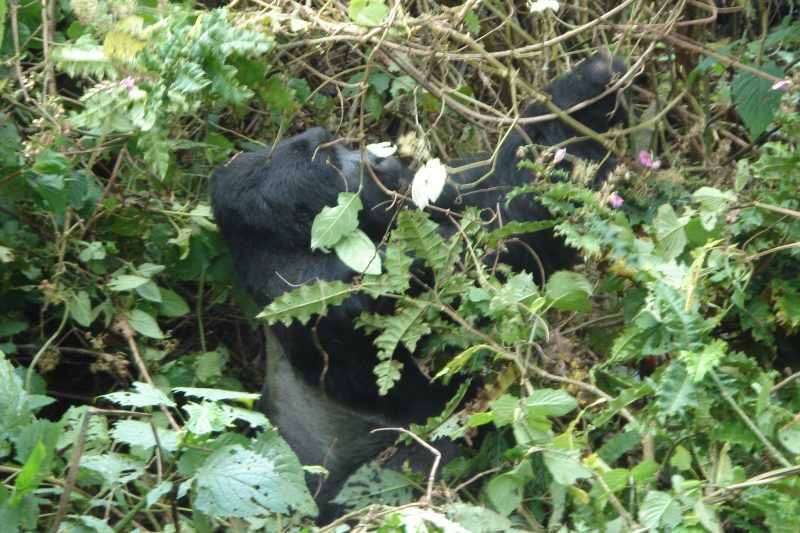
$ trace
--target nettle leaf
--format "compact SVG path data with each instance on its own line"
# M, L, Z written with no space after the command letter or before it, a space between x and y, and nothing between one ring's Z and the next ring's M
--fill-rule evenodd
M117 404L129 407L156 407L160 405L164 405L168 407L174 407L177 405L171 400L160 390L149 384L142 382L134 382L132 385L134 391L123 391L107 394L100 397Z
M80 325L84 327L89 327L96 316L92 311L90 297L86 291L77 291L67 303L67 307L70 313L70 316Z
M381 467L377 462L373 461L363 465L350 476L332 503L339 504L347 511L365 508L369 505L378 504L393 506L405 505L413 500L413 486L409 479L398 472Z
M140 334L150 338L159 339L164 337L163 331L161 331L155 318L146 312L138 309L125 313L126 318L133 329Z
M650 491L646 496L638 515L639 519L643 526L647 527L653 530L673 530L681 521L681 511L679 503L676 498L667 493L656 491Z
M559 271L550 276L546 284L546 295L551 301L551 306L554 308L567 311L582 311L586 312L591 310L591 305L589 298L592 293L592 285L584 276L576 272L566 271Z
M486 486L486 490L490 501L497 511L504 516L508 516L512 512L521 504L523 496L524 481L518 476L511 474L502 474L492 479Z
M672 206L668 204L663 204L658 208L656 217L652 220L656 233L658 244L657 248L665 259L669 260L674 258L681 254L686 246L687 240L684 229L686 222L679 220Z
M355 193L343 192L338 195L336 207L325 206L313 221L311 232L311 249L332 248L344 237L354 232L358 226L358 214L363 206L359 196Z
M703 187L694 192L692 197L700 203L700 222L705 230L712 231L717 224L719 216L727 209L730 204L736 201L737 197L732 191L721 191L715 188L709 187Z
M160 288L161 303L158 307L159 313L161 316L170 317L178 317L183 316L189 313L190 309L187 303L180 295L170 289Z
M140 446L147 449L153 448L159 444L166 451L171 452L177 450L180 446L181 439L179 433L171 429L165 428L157 428L158 438L157 441L154 432L154 427L149 422L128 419L116 422L109 433L114 440L120 442L133 446Z
M571 485L579 479L585 479L592 476L592 472L580 462L580 454L579 450L565 450L547 449L543 451L542 458L545 465L555 481L564 485Z
M295 319L304 324L308 322L312 315L326 316L328 305L339 305L350 295L358 290L349 284L341 281L329 281L319 280L310 285L305 285L278 297L256 316L271 325L280 322L287 326Z
M293 492L283 490L286 483L280 476L274 461L237 444L223 447L209 455L204 464L198 468L194 478L196 493L193 507L211 516L223 518L248 518L277 513L289 515L295 503L285 497Z
M308 490L304 469L297 456L287 443L281 438L277 430L270 429L259 434L253 443L253 450L268 459L274 462L276 472L281 478L281 497L289 503L294 513L298 513L308 516L316 516L318 512L316 504Z
M609 363L617 363L632 360L638 360L643 354L643 349L651 333L636 326L630 326L618 334L612 346L610 359Z
M773 81L745 71L740 71L732 81L732 98L743 121L754 138L764 132L769 125L779 107L784 91L772 90ZM770 62L764 65L755 67L764 72L779 78L784 78L784 72L775 62Z
M224 410L222 405L210 402L204 402L200 404L194 403L185 404L182 408L189 416L185 426L187 430L197 435L206 435L211 433L224 431L228 427L233 424L235 419L232 413Z
M563 416L575 409L578 405L577 400L565 391L552 389L540 389L535 391L527 397L522 402L525 406L528 414L541 417L550 416Z
M376 246L368 236L360 229L357 229L346 235L335 244L335 251L337 256L341 261L355 272L373 275L378 275L382 272L381 265L381 259Z

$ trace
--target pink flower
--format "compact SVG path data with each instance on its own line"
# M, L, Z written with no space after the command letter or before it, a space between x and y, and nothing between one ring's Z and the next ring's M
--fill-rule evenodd
M653 160L651 153L643 150L639 152L638 161L644 167L656 170L660 168L661 163L659 159Z
M121 82L124 87L129 91L133 90L135 87L135 81L131 76L124 78Z
M771 86L771 90L786 90L789 88L790 84L790 80L786 79L784 79L776 82Z
M609 206L613 209L617 209L621 208L624 202L623 198L616 192L612 192L608 198L608 202Z
M554 156L553 161L554 163L558 163L562 161L565 157L567 153L567 152L566 148L559 148L556 152Z

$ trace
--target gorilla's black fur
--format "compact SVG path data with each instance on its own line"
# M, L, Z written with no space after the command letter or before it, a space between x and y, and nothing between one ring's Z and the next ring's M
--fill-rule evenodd
M360 226L376 243L385 233L394 214L380 205L388 199L372 181L363 165L368 164L387 189L397 189L411 181L414 174L393 157L381 158L368 154L365 162L360 151L336 142L323 128L313 128L257 152L239 154L217 171L212 184L213 211L241 280L256 303L262 307L293 287L320 278L328 280L348 280L358 274L342 263L335 254L310 251L310 231L313 218L325 205L336 205L340 191L357 191L362 181ZM353 320L362 312L380 312L384 302L354 295L312 326L273 327L271 332L262 408L305 464L323 464L331 473L317 499L323 505L333 497L347 476L387 445L395 436L369 436L369 428L418 422L439 412L451 392L441 385L429 383L414 364L405 364L402 378L387 396L378 395L372 370L377 360L371 338L353 327ZM544 208L530 198L519 197L504 207L504 195L510 189L534 179L530 171L518 169L519 149L529 145L552 146L579 135L559 119L522 125L510 133L497 154L494 172L476 190L462 196L458 185L473 182L491 170L488 164L452 176L436 205L458 211L468 205L501 210L501 221L524 221L550 218ZM597 54L543 88L557 107L566 110L599 96L626 70L622 60ZM625 119L615 91L570 113L572 117L600 134ZM523 236L523 240L536 252L546 273L572 265L575 254L550 232L544 231ZM601 145L589 139L568 145L569 154L601 164L598 176L602 180L615 163ZM528 251L511 249L503 259L516 269L537 272L539 267ZM548 114L544 105L530 105L521 117L533 117ZM449 162L451 168L485 159L487 155ZM325 390L320 390L320 377L326 363ZM411 354L395 354L402 362L409 363Z

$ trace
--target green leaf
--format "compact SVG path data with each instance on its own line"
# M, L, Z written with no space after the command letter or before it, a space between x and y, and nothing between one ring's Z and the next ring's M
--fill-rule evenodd
M752 137L756 137L766 130L779 106L784 92L771 90L773 82L767 79L745 71L740 71L732 81L732 97L742 119L749 130ZM785 75L783 70L773 61L761 66L755 65L761 71L782 79Z
M133 290L149 282L149 278L141 276L129 275L119 275L112 278L107 285L108 289L116 292Z
M550 299L552 307L560 310L571 311L582 311L587 312L591 310L591 304L588 300L592 293L592 285L584 276L578 273L569 271L559 271L550 276L546 284L546 296Z
M88 293L85 291L79 291L68 301L67 305L70 315L78 324L85 327L89 327L96 316L92 312L91 302Z
M687 240L684 230L685 222L680 221L677 216L671 205L667 204L662 204L657 211L657 215L653 221L658 243L657 247L664 258L668 260L676 257L682 253L685 247Z
M554 227L559 222L556 218L551 220L529 221L508 221L502 226L490 232L487 243L489 248L496 248L498 242L502 239L519 235L537 232Z
M279 475L274 461L237 444L222 447L211 454L197 471L194 477L196 492L194 503L196 509L214 517L223 518L252 518L277 513L289 515L292 501L287 500L282 489L284 484Z
M13 367L0 350L0 438L14 429L30 422L33 416L28 404L28 395L24 389L22 381L15 373Z
M378 386L380 395L386 395L400 378L403 365L401 362L391 359L387 359L380 362L374 367L373 371L377 378L376 383Z
M455 375L457 373L469 362L478 351L485 349L491 349L488 345L481 344L470 347L451 359L433 378L435 380L447 376Z
M163 333L160 329L154 317L142 310L135 309L135 310L125 313L125 315L132 328L137 332L147 337L158 339L163 338Z
M681 521L681 513L680 506L677 499L666 493L658 491L651 491L646 495L642 506L639 511L639 519L643 526L647 527L653 530L658 530L663 529L670 530L676 527Z
M15 480L14 487L14 495L11 501L13 506L18 506L24 495L37 489L42 480L49 474L49 468L44 467L47 462L47 452L45 446L42 442L37 442Z
M124 391L106 394L101 397L118 404L129 407L155 407L162 405L169 407L176 407L176 404L171 400L160 390L151 385L141 382L134 382L132 385L134 391Z
M528 397L524 398L522 403L525 405L527 414L541 417L550 416L563 416L575 409L578 405L577 400L563 390L547 389L534 390Z
M280 322L288 326L295 319L304 324L315 314L322 316L326 314L328 305L338 305L357 289L342 281L327 281L319 280L311 285L305 285L278 297L261 312L256 317L264 320L270 325Z
M157 441L154 432L154 427L150 423L139 420L126 419L117 421L109 432L111 437L116 441L132 446L141 446L142 448L149 449L159 445L167 452L172 452L179 449L181 442L181 435L176 431L166 428L157 428L158 438Z
M346 511L361 509L372 504L379 504L393 506L405 505L413 500L413 483L400 473L387 468L382 468L377 462L373 461L363 465L349 477L342 488L332 502L342 506Z
M173 317L178 317L186 315L190 312L190 308L184 299L177 293L170 289L160 288L161 298L161 303L158 307L160 316Z
M344 237L354 232L358 226L358 214L363 206L357 193L341 192L337 199L337 206L333 207L327 206L316 216L313 222L311 232L311 249L332 248Z
M135 292L140 296L145 299L153 302L160 303L162 300L161 293L157 284L152 280L148 280L148 282L135 288Z
M517 508L522 503L524 483L520 480L518 476L511 474L502 474L492 479L487 485L487 494L491 503L501 515L507 516Z
M681 362L672 362L662 376L659 383L660 387L656 391L656 404L659 408L660 414L665 416L674 415L683 415L688 409L697 405L695 397L696 389L694 383Z
M212 401L235 400L247 404L251 404L254 400L258 400L261 395L257 393L251 393L218 389L210 388L184 387L175 387L172 391L180 392L188 396L200 398L204 400Z
M338 258L350 268L356 272L374 275L379 275L381 272L381 259L375 245L369 237L360 229L355 229L336 243L335 250Z
M580 452L577 450L567 450L545 449L543 452L543 461L548 470L555 481L564 485L572 485L579 479L585 479L592 476L592 472L580 462Z
M348 9L348 16L355 22L360 25L367 27L373 27L382 24L387 18L389 11L388 7L384 4L383 0L352 0Z
M435 270L439 270L445 267L448 252L443 238L439 233L439 225L430 219L427 214L419 210L404 210L399 213L397 227L392 234L392 238L400 241L410 249L414 250L416 257L424 259L427 265Z

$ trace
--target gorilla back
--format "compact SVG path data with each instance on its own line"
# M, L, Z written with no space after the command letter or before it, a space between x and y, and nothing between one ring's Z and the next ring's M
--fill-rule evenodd
M310 250L312 218L327 205L336 205L339 192L359 190L363 205L359 225L376 244L390 227L394 212L383 207L388 199L367 172L367 164L386 188L398 191L414 177L395 157L380 158L340 144L321 128L313 128L257 152L239 154L215 173L211 192L214 214L241 280L256 303L262 307L293 287L319 279L348 281L361 273L352 271L333 254ZM354 329L353 321L361 312L390 312L392 303L355 294L310 326L273 327L269 336L268 361L262 408L305 464L323 464L331 472L317 498L322 506L334 496L347 476L391 442L392 436L371 437L368 428L417 422L438 413L450 397L451 389L428 381L412 360L413 354L401 352L394 356L404 364L403 376L387 396L379 395L372 371L377 361L373 338ZM520 153L532 145L551 146L578 136L573 128L558 120L522 124L509 134L497 153L495 161L450 176L446 187L435 205L458 212L468 206L499 210L497 221L549 219L547 211L533 199L520 196L505 206L505 192L534 179L530 171L518 168ZM606 90L626 70L621 60L597 54L544 88L556 106L571 111L572 117L600 134L624 120L615 92ZM573 264L575 254L551 232L544 231L521 236L527 247L536 251L536 262L528 251L511 248L501 258L514 269L548 273ZM598 180L603 180L614 164L601 144L584 138L570 145L571 155L599 163ZM547 107L536 103L525 110L522 118L547 115ZM461 186L483 177L481 189L462 196ZM449 162L452 167L487 159L485 155ZM455 230L441 223L441 232L447 235Z

